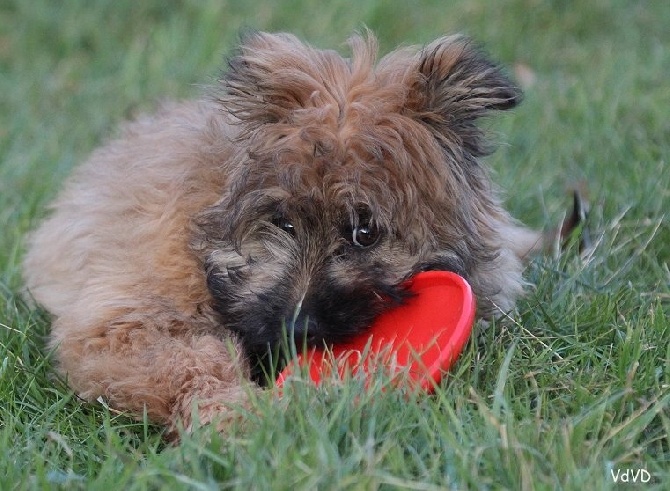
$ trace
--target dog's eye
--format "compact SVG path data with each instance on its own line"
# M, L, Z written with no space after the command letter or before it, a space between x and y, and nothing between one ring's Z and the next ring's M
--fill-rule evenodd
M373 246L378 241L379 235L378 229L370 224L362 224L353 228L351 239L352 244L361 248L367 248Z
M274 217L272 220L272 224L290 235L295 235L295 227L290 221L283 217Z

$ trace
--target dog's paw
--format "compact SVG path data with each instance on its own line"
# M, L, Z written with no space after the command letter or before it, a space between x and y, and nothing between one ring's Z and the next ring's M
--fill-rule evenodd
M224 434L230 433L235 428L243 428L253 410L253 392L262 389L250 386L240 386L209 395L205 398L188 395L184 397L181 403L176 405L165 436L168 441L178 442L183 433L192 433L203 426L213 426L219 433Z

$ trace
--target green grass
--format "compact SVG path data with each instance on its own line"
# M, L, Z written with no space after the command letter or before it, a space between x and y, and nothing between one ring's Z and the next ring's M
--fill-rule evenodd
M667 489L670 476L670 149L670 10L664 2L512 0L498 1L305 1L100 1L0 0L0 355L0 489L409 489L616 489L610 471L645 468L653 477L645 489ZM241 27L292 31L319 46L341 48L346 35L366 24L378 33L384 51L397 44L423 43L449 31L470 33L513 72L515 64L531 68L535 78L520 109L488 123L501 148L488 160L514 214L534 227L557 222L567 205L565 187L580 181L588 182L593 209L590 221L596 248L582 260L572 251L560 258L539 258L528 267L527 278L536 285L519 305L519 311L488 329L479 326L457 365L434 397L409 397L374 385L368 392L355 382L321 392L302 385L289 387L280 402L270 392L259 397L244 425L222 438L205 430L184 438L180 446L165 446L158 428L78 400L55 375L44 345L49 319L21 302L20 264L26 232L36 225L68 172L126 118L155 106L160 99L196 96L204 85L214 83L224 55L231 49Z

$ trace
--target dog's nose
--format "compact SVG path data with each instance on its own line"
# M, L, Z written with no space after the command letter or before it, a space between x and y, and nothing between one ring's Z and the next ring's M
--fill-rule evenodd
M287 322L287 332L297 341L301 341L305 339L313 338L317 330L318 324L314 317L301 313Z

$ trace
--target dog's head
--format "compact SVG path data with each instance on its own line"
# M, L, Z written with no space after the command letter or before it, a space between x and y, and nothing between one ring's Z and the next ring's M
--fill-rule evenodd
M418 271L433 269L454 271L467 278L478 265L493 261L498 251L491 243L492 224L500 210L486 174L477 159L489 151L475 122L490 110L512 108L521 94L499 70L463 37L444 37L424 48L398 50L376 62L376 44L372 35L356 36L350 42L354 56L348 60L333 52L313 49L289 35L249 34L229 64L219 101L239 129L235 142L239 150L234 160L227 163L229 182L220 201L197 217L198 234L210 290L223 323L238 333L249 352L263 352L281 338L283 325L311 344L338 342L368 326L381 311L404 299L403 282Z

